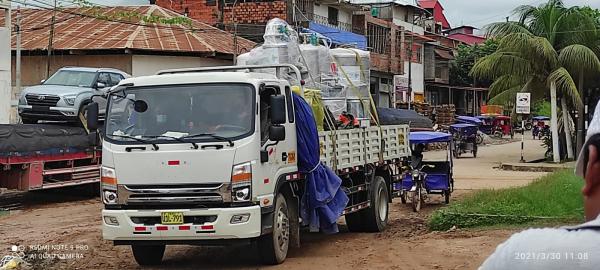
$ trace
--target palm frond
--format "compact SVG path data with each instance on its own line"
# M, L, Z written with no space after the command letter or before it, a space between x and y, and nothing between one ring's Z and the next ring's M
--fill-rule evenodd
M593 50L586 46L578 44L574 44L566 47L560 50L559 57L559 61L563 67L570 71L574 72L574 74L587 73L587 74L600 72L600 60L594 52Z
M519 85L506 90L491 98L488 103L492 105L504 105L515 101L516 97L516 95L522 88L523 87Z
M523 78L523 77L511 75L503 75L499 77L489 86L488 96L489 95L490 97L494 97L508 89L518 86L521 86L525 84L526 79Z
M514 53L506 52L495 52L478 60L471 69L470 75L477 78L488 79L492 79L504 75L513 75L525 77L531 74L533 70L531 63L526 59Z
M527 29L526 25L520 23L518 22L510 21L508 22L500 22L492 23L484 27L486 34L487 38L502 37L514 33L518 33L531 34L531 32Z
M535 53L539 59L535 59L538 61L543 61L551 67L557 66L558 59L558 55L556 51L552 45L549 40L543 37L533 37L531 42Z
M583 106L583 103L579 94L579 92L569 72L564 67L560 67L552 72L548 77L547 82L549 84L553 82L555 83L558 91L563 94L563 96L570 98L572 102L576 106Z

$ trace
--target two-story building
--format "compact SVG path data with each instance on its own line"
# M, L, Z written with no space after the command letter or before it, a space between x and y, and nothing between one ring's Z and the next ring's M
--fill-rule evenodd
M383 20L388 21L395 25L404 29L404 39L401 50L404 61L404 74L398 74L400 85L396 85L396 102L424 101L424 92L425 90L423 56L425 43L436 41L425 36L424 22L426 17L427 11L419 6L415 0L351 0L351 3L370 6L372 14L376 17Z

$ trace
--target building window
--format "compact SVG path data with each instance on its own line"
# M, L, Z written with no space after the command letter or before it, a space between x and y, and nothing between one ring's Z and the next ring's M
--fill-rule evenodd
M216 6L216 0L206 0L206 6Z
M338 24L338 13L339 13L338 9L332 7L328 7L328 23L332 25L337 26Z
M375 24L368 22L367 25L367 39L369 51L380 54L388 54L391 48L390 47L389 36L390 38L390 29L380 25Z

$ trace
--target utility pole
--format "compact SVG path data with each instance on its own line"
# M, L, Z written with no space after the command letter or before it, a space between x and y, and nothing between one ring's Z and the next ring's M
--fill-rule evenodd
M46 79L48 79L50 75L51 54L52 54L53 39L54 33L55 21L57 5L57 0L54 0L53 15L52 14L50 29L48 46L47 51L47 56L46 75Z
M239 0L235 0L232 6L231 14L232 22L234 27L233 46L233 65L236 65L237 63L237 55L238 51L237 40L237 24L235 18L235 7L238 1Z
M21 30L20 32L21 27L20 22L21 18L20 7L17 7L16 18L16 23L15 27L16 35L16 72L15 76L16 86L16 93L20 94L21 90Z
M414 34L414 28L415 20L413 16L413 19L411 23L411 37L410 41L409 50L408 49L409 54L408 61L409 59L408 66L408 91L407 96L408 110L412 109L411 108L412 94L412 60L413 54Z

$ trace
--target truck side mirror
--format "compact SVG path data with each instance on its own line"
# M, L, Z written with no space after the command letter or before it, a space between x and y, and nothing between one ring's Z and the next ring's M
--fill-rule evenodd
M269 129L269 140L274 141L281 141L285 140L286 135L285 132L285 127L280 125L271 125Z
M98 122L99 114L99 106L97 102L90 102L92 103L88 104L86 109L87 111L87 115L86 119L87 125L88 130L93 130L93 131L97 130L99 126Z
M273 95L271 96L270 97L270 107L271 123L274 125L278 125L285 124L286 122L286 108L285 97L282 95Z

